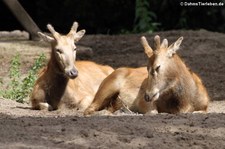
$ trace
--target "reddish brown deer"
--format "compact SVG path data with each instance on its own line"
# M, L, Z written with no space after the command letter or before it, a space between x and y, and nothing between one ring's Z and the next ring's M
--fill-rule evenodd
M76 57L76 47L74 43L78 41L82 38L85 33L85 30L81 30L77 33L78 23L75 21L70 31L67 35L61 35L57 32L54 29L51 25L47 25L47 27L52 34L53 38L40 32L38 33L41 38L45 41L51 43L52 50L51 51L51 56L49 61L47 67L43 69L38 78L33 89L30 100L32 105L32 108L40 110L42 109L55 110L63 106L70 108L76 108L82 111L88 107L91 103L98 88L103 79L110 74L114 70L108 66L99 65L93 62L87 61L75 61Z
M149 59L148 70L149 75L148 80L148 84L146 88L145 101L153 101L158 112L177 113L182 113L198 111L202 111L206 112L208 107L209 101L209 97L207 92L201 80L195 73L190 70L176 53L177 49L178 50L183 39L183 37L181 37L174 43L168 46L168 40L165 38L160 46L160 37L156 35L155 39L156 45L156 49L153 54Z
M209 100L207 92L200 78L194 73L189 70L178 55L176 53L184 37L182 37L168 47L168 42L165 38L161 45L159 36L155 36L154 40L156 47L154 51L152 49L149 45L145 37L140 38L148 59L147 69L142 67L142 68L133 69L129 68L120 68L116 70L105 79L100 86L92 103L85 111L84 114L88 115L105 108L112 112L116 111L124 105L132 111L141 113L154 112L181 113L199 111L207 111Z

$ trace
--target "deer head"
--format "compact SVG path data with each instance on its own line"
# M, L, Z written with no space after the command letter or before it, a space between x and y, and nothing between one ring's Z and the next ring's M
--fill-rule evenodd
M157 34L154 39L155 47L154 51L149 45L147 41L144 36L141 38L141 42L145 50L145 52L148 58L148 62L147 69L149 74L148 77L148 82L147 84L145 97L144 97L147 102L152 101L154 101L158 99L161 93L162 93L166 90L173 85L174 81L176 81L176 75L179 74L179 70L177 66L176 61L174 58L177 50L178 50L181 43L183 39L183 37L181 37L175 42L169 46L168 47L168 43L167 39L163 39L162 45L160 42L160 38Z
M75 42L79 41L83 36L85 34L85 30L81 30L78 32L77 33L78 23L76 22L74 22L69 33L66 35L61 35L57 32L54 29L52 25L48 24L47 27L48 29L51 33L53 37L51 37L47 35L40 32L38 32L38 35L45 41L51 43L52 47L52 53L51 58L56 60L56 63L58 65L53 67L58 67L58 72L63 74L69 78L73 79L77 77L78 73L78 72L75 66L76 52L76 47Z

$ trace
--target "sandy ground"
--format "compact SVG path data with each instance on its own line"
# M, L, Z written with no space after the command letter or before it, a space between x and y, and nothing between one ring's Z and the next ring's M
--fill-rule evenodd
M10 100L0 98L0 148L84 148L171 148L225 148L225 64L225 34L209 32L204 30L198 31L172 31L155 33L150 35L146 35L148 40L152 41L153 37L157 34L168 39L170 43L174 41L181 36L185 37L179 54L190 68L201 76L212 100L209 107L209 112L206 114L182 114L174 115L165 113L153 115L140 115L128 112L124 113L118 113L114 116L101 116L83 117L82 114L72 110L59 110L50 112L30 110L29 104L23 104ZM122 35L118 36L96 35L87 35L80 41L79 45L89 47L93 49L94 53L93 57L81 56L77 56L81 59L89 59L99 63L111 65L115 68L123 66L136 67L145 66L146 60L139 40L142 35ZM48 56L49 51L49 47L42 42L27 41L23 39L17 40L8 40L2 38L0 42L0 77L4 85L7 83L8 77L9 62L18 51L21 55L22 59L22 69L24 73L29 69L37 55L43 52Z

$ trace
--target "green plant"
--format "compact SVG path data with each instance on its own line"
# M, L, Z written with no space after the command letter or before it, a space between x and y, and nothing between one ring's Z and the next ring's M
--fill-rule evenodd
M43 54L39 55L39 56L35 61L33 65L24 79L22 79L20 78L21 74L20 71L20 67L21 63L20 62L20 58L19 54L16 54L15 58L14 56L10 64L10 68L9 73L10 80L8 84L6 89L1 91L0 93L0 97L1 96L8 99L12 99L22 103L24 102L26 97L28 97L32 89L36 79L37 79L37 74L38 70L42 67L46 59L45 55Z
M150 33L158 29L158 27L160 24L156 22L153 22L154 19L156 19L156 14L154 12L150 11L149 10L149 0L136 0L135 13L135 23L133 31L136 32L150 32Z
M21 75L19 69L20 65L21 65L20 61L20 57L18 53L17 52L16 56L14 56L12 60L11 59L9 74L10 81L8 83L6 90L2 90L2 95L4 98L8 98L13 99L15 98L14 93L18 91L19 89L19 78Z

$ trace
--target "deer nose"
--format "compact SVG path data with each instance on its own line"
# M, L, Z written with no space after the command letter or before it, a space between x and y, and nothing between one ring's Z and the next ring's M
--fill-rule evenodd
M151 101L150 96L146 93L145 92L144 98L146 102L150 102Z
M69 77L69 78L73 79L77 77L78 75L78 71L74 68L72 69L67 73Z
M151 102L153 99L154 101L158 99L159 95L158 91L157 93L156 93L151 96L149 94L145 93L144 98L146 102Z

